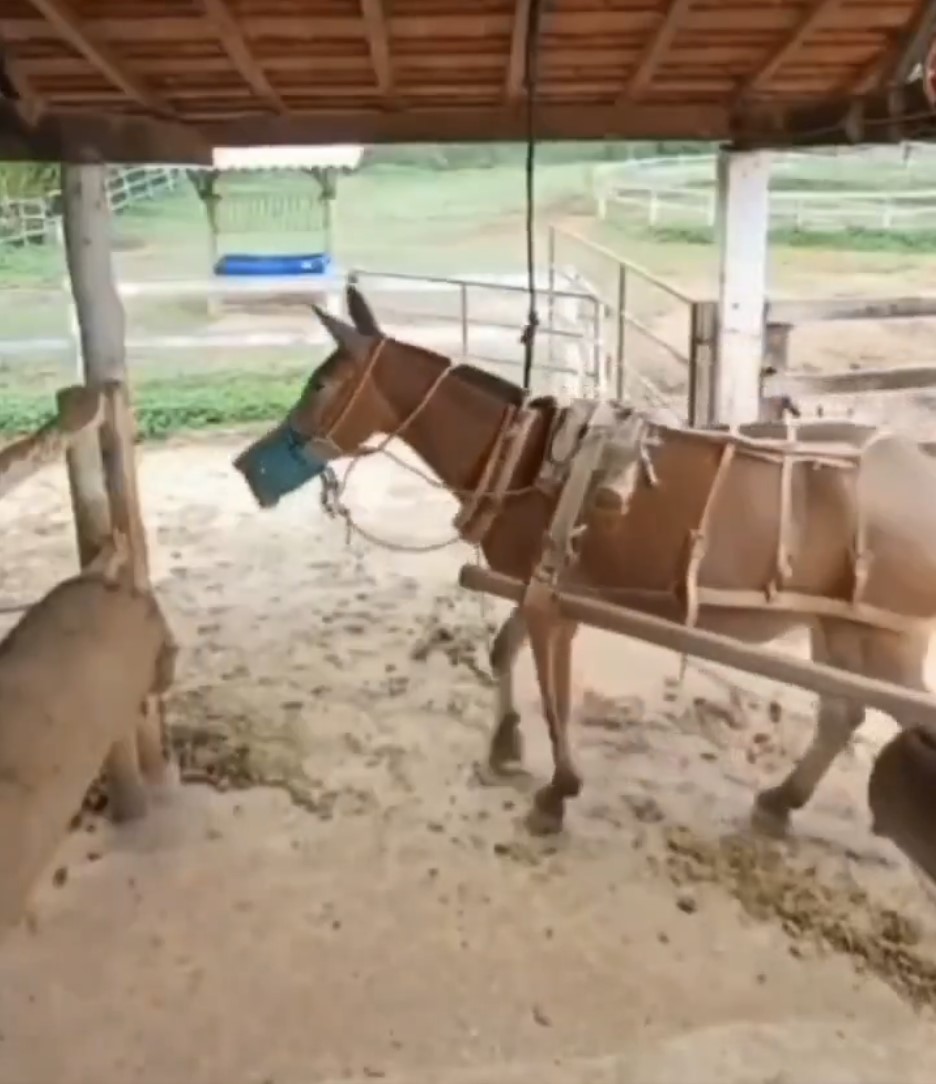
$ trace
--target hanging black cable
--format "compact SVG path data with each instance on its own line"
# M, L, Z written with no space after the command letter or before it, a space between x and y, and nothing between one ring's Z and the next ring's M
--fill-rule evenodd
M535 248L535 178L537 71L541 7L541 0L529 0L527 12L525 44L526 130L525 182L526 186L526 259L527 263L529 312L521 337L521 342L524 348L523 381L524 390L530 392L536 333L539 323L537 303Z

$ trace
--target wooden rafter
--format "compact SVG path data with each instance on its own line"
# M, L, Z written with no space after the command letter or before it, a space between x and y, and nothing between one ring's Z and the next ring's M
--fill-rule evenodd
M9 56L5 49L0 46L0 80L2 80L2 95L6 100L14 102L27 123L31 123L38 119L44 107L44 103L34 87L31 79L23 70L21 64Z
M648 87L663 56L689 10L692 0L670 0L668 8L642 54L633 73L617 100L618 107L636 98Z
M385 98L390 98L393 93L393 75L390 55L389 32L383 4L383 0L360 0L361 12L364 25L372 64L378 89Z
M273 87L263 69L254 55L240 26L231 11L226 0L201 0L206 16L213 23L225 52L244 80L258 96L266 101L278 112L285 112L285 106L280 96Z
M801 47L819 24L841 6L842 0L817 0L790 32L770 54L765 61L741 88L742 95L747 95L762 88L773 76Z
M881 87L905 82L916 64L923 59L927 48L936 33L936 0L921 0L912 21L903 33L899 34L881 56L875 57L873 61L863 69L850 87L851 93L862 93L876 86Z
M508 101L515 101L520 98L524 88L526 50L527 46L527 37L531 0L515 0L515 5L511 35L510 51L505 84L505 96Z
M131 98L153 112L171 116L172 111L169 105L139 79L127 71L108 45L85 27L82 21L65 0L27 0L67 42L80 53L111 82Z

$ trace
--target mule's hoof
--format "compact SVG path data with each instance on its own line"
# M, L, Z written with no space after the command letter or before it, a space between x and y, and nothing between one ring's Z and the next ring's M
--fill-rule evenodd
M772 791L764 791L757 795L750 814L750 825L755 832L776 839L782 839L788 837L791 821L791 817L789 809L778 802Z
M564 801L557 798L546 788L537 792L532 806L525 819L526 826L531 835L542 836L556 835L562 831L564 820Z

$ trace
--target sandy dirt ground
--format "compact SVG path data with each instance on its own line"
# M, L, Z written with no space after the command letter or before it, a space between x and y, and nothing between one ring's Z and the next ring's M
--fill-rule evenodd
M343 528L322 516L314 486L270 512L258 512L230 463L246 436L145 449L140 469L155 575L184 651L168 711L186 779L144 823L118 831L89 816L72 833L37 893L32 916L0 950L0 1083L7 1084L162 1082L284 1084L345 1080L543 1084L782 1084L886 1084L936 1080L936 904L889 846L870 837L863 797L870 752L892 729L875 716L783 844L758 841L744 827L753 789L777 778L811 734L810 698L745 676L691 666L680 684L678 658L639 644L585 630L578 648L576 740L587 785L558 841L531 840L520 823L532 785L482 787L475 773L491 717L485 642L503 608L453 586L465 546L413 557L345 541ZM2 604L33 598L75 567L63 471L50 468L3 501ZM356 470L348 497L364 525L397 542L427 543L450 536L451 500L386 459ZM549 769L545 737L526 659L520 677L533 779Z

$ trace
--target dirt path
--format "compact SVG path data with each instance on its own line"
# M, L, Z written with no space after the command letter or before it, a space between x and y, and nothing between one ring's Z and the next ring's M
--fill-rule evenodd
M623 640L586 632L579 651L582 712L576 735L587 784L560 842L533 842L519 824L530 788L485 789L472 774L490 719L483 639L501 608L456 591L453 577L467 550L411 558L345 544L341 530L321 517L314 490L296 495L272 514L257 511L228 463L241 440L147 450L141 472L157 578L184 649L169 712L188 774L217 784L184 786L144 824L119 833L92 819L72 835L37 899L34 918L0 950L0 1082L75 1084L184 1079L194 1084L375 1079L465 1082L751 1082L811 1080L875 1084L936 1079L931 1006L936 998L936 909L900 860L868 836L862 797L869 747L889 730L878 720L801 818L795 844L769 847L739 835L754 784L775 777L808 737L807 697L748 679L691 671L680 689L675 657ZM37 594L74 567L61 472L49 470L3 502L3 602ZM407 542L447 537L449 501L384 460L357 470L349 499L368 525ZM522 676L531 767L541 777L549 759L525 659Z

